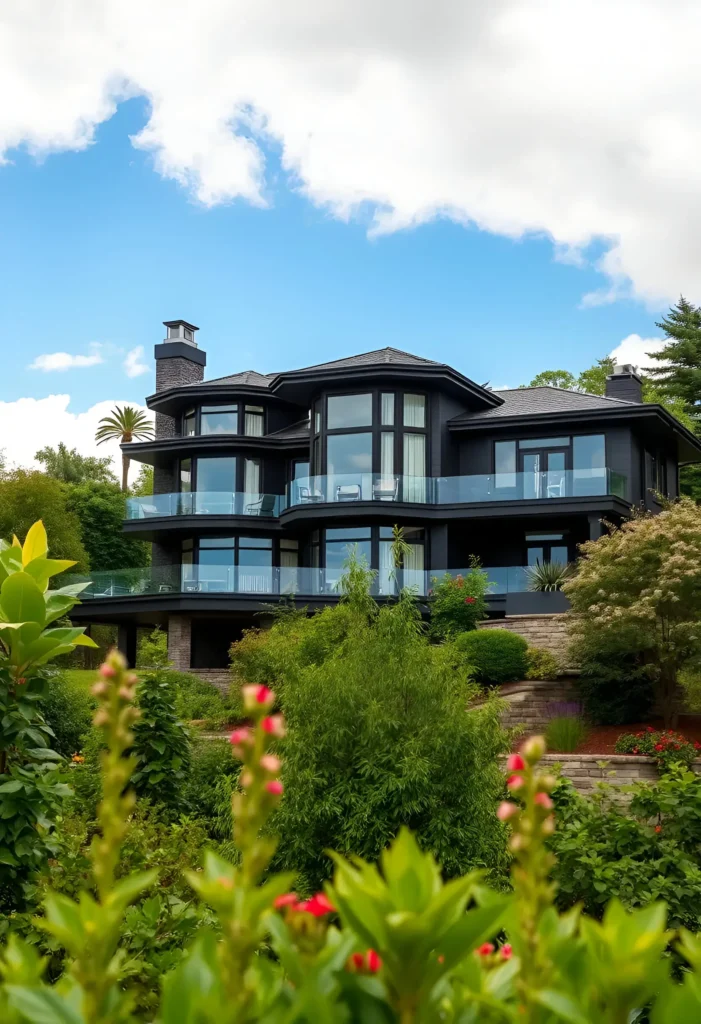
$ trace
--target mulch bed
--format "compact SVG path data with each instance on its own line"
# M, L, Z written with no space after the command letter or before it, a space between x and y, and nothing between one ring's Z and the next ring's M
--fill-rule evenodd
M585 740L577 749L576 753L587 754L599 754L603 755L615 753L615 745L618 738L622 735L646 730L649 725L656 729L663 729L662 719L654 719L647 722L621 726L598 726L590 729ZM680 716L676 731L692 742L697 741L701 742L701 717Z

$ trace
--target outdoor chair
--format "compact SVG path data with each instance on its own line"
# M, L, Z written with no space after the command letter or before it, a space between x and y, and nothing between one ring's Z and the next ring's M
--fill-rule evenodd
M277 496L273 494L265 494L260 496L258 500L247 504L245 507L245 514L263 516L272 516L275 514L276 500Z
M389 478L381 478L373 483L373 500L388 500L392 501L397 500L399 479L393 476Z
M361 486L358 484L352 484L348 485L338 485L336 488L336 501L353 501L361 499Z
M325 499L321 491L304 486L299 486L299 499L300 503L314 503L323 502Z

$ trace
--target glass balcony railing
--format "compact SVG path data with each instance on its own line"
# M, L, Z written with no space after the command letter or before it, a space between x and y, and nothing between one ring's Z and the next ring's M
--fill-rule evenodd
M364 501L406 502L435 505L480 503L490 501L539 500L573 497L614 495L626 499L627 477L609 469L594 469L555 470L533 473L490 474L446 477L385 476L367 473L319 476L297 479L288 486L287 507L326 503Z
M84 577L73 576L70 582L88 582L89 586L81 595L81 600L125 598L151 595L186 594L232 594L263 598L271 595L308 597L337 596L342 592L342 570L321 569L308 567L286 567L251 565L221 565L199 566L189 564L98 572ZM373 595L381 597L396 594L400 587L412 588L419 597L426 597L447 572L453 577L467 574L469 569L401 570L394 572L387 569L377 571L372 590ZM490 594L497 595L528 590L525 568L521 566L509 567L485 567L491 581Z
M269 517L277 517L285 504L285 497L281 495L238 492L199 492L170 493L128 498L126 505L126 518L130 520L186 515L245 515Z
M188 515L226 515L278 517L285 508L318 504L365 501L376 502L403 502L428 505L470 504L492 501L547 500L572 497L614 495L627 501L627 480L625 476L609 469L590 470L560 470L535 473L493 474L447 477L384 476L366 473L321 476L296 479L288 486L287 495L234 492L200 492L170 493L127 498L127 520Z

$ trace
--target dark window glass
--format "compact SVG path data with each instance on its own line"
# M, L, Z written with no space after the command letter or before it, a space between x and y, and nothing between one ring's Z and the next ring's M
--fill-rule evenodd
M568 550L566 546L558 546L552 545L550 551L550 561L553 562L568 563Z
M543 563L544 559L544 551L543 547L529 547L527 551L527 565L532 566L538 562Z
M205 435L218 434L236 434L238 429L238 411L237 406L203 406L201 410L201 434Z
M349 558L351 553L354 552L358 561L365 561L369 567L371 560L371 540L363 541L346 540L342 541L326 541L326 570L341 570L345 561Z
M369 540L371 536L371 527L363 527L351 528L348 527L344 528L326 529L326 540L347 539L352 540L367 539Z
M235 546L235 537L213 537L211 538L200 538L199 543L200 549L233 549Z
M327 430L361 426L372 426L372 394L356 394L353 395L330 396L327 401Z
M603 469L606 463L605 456L605 435L583 435L573 437L573 466L574 470Z
M196 432L196 410L193 407L185 412L183 419L183 425L182 432L183 436L193 436Z
M192 488L192 464L190 459L180 460L179 474L180 486L180 492L190 492Z
M331 435L327 436L327 474L332 475L342 475L368 473L372 471L372 433L359 433Z
M513 440L504 442L496 442L494 447L495 451L495 483L497 488L512 488L516 486L516 444Z
M236 457L208 457L197 459L197 492L234 492L236 488Z
M520 449L544 448L553 447L567 447L570 443L570 437L553 437L549 438L541 438L521 440L518 443Z

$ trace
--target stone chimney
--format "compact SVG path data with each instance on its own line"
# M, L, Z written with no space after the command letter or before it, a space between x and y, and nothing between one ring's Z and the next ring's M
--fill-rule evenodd
M606 397L637 403L642 403L642 381L634 366L630 364L615 365L613 373L607 376L605 390Z
M155 346L154 353L156 364L156 393L181 386L197 383L203 380L206 361L206 353L198 348L194 338L197 327L183 320L163 322L168 334L163 342ZM175 422L172 416L157 412L155 419L155 437L160 438L175 436Z

